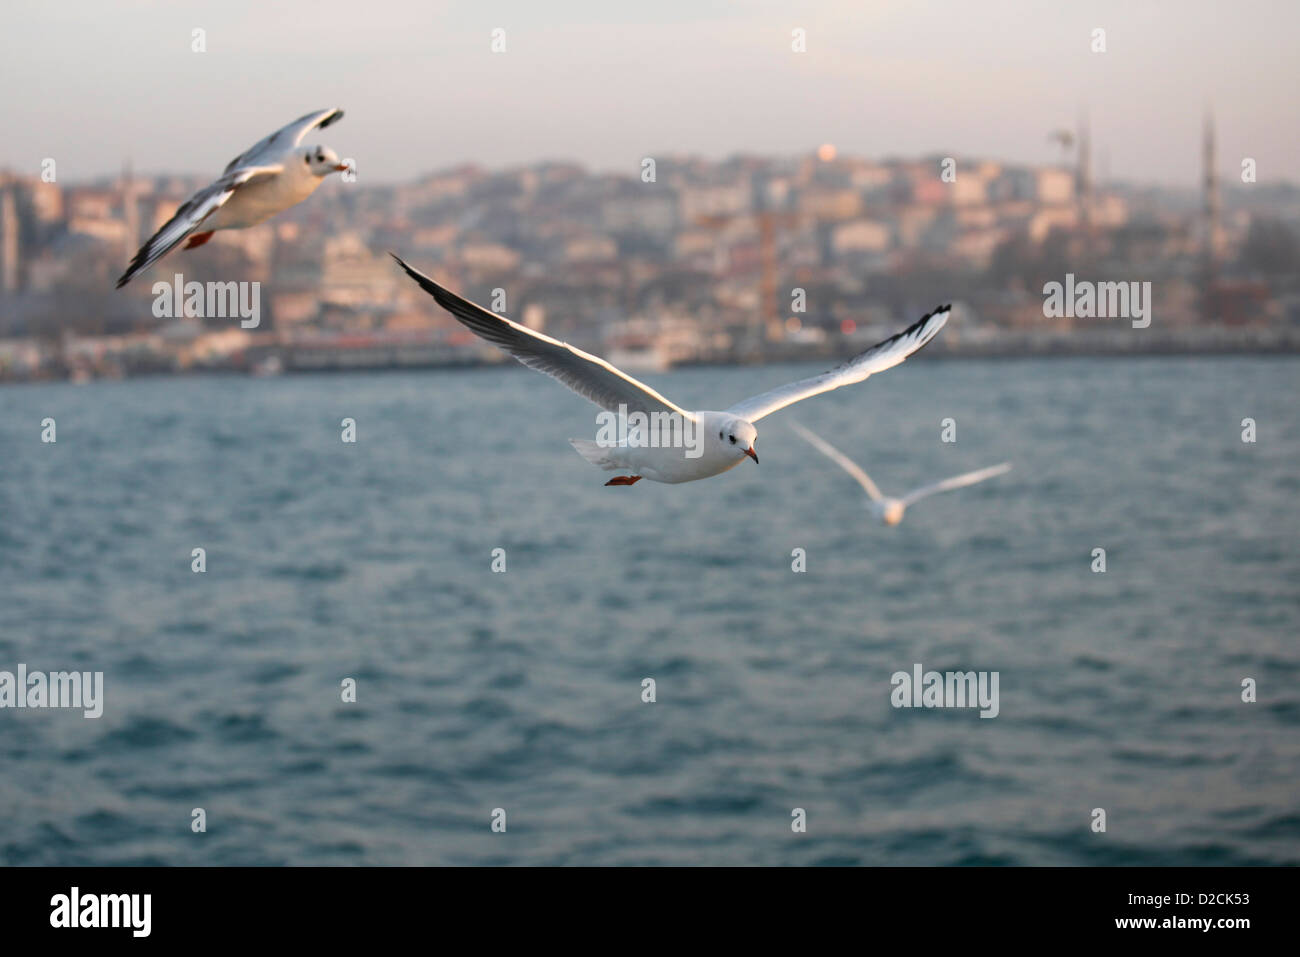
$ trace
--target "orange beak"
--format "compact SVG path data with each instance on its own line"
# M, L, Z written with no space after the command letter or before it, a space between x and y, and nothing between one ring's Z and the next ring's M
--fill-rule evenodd
M759 461L757 454L752 446L745 450L745 454L755 461L756 465Z
M333 168L337 171L346 171L350 168L348 164L338 164Z

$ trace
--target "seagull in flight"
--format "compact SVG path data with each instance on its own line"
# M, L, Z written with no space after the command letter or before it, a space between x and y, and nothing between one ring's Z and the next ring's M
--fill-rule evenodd
M141 247L115 286L119 289L186 239L185 250L206 244L216 230L249 228L306 199L330 173L348 168L329 147L300 145L309 132L331 126L344 116L341 109L328 109L307 114L261 140L229 163L220 177L188 198L171 218Z
M792 420L791 426L815 448L841 467L861 485L871 500L871 507L874 517L885 525L896 526L902 521L906 508L931 495L975 484L1010 471L1013 465L1004 463L950 478L916 489L899 498L884 496L865 471L845 455L816 434Z
M631 472L611 479L605 485L631 485L643 478L662 483L674 484L707 478L729 470L748 457L757 463L755 422L795 402L865 380L873 374L895 367L931 340L947 322L952 306L940 306L901 332L877 344L832 370L779 387L742 401L722 411L687 411L602 359L519 324L456 295L393 254L393 258L412 279L464 326L533 369L547 374L609 412L630 420L639 414L652 423L659 422L659 433L639 429L616 441L569 440L585 459L603 469ZM660 442L664 424L668 425L668 442Z

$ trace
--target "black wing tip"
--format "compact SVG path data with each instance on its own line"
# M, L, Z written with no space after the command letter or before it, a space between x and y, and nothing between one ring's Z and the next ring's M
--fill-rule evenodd
M924 315L918 320L893 338L901 338L922 329L937 317L946 316L952 311L952 303L938 306Z
M882 348L887 348L902 340L921 335L936 317L945 316L952 311L952 303L938 306L915 322L899 332L866 350L852 361ZM927 344L931 340L927 339L922 345Z
M438 286L430 278L409 264L396 254L390 250L388 253L394 260L406 273L410 277L423 287L427 289L431 286Z
M318 128L323 129L341 120L344 115L344 111L336 107L333 112L321 121Z
M428 278L410 265L397 254L391 250L387 252L399 266L410 276L418 281Z
M132 279L146 268L147 266L144 262L149 249L149 244L146 244L136 255L129 264L127 269L117 281L115 285L115 289L121 289Z
M444 307L450 309L452 304L457 304L461 303L461 298L436 282L431 278L410 265L394 252L389 250L389 254L406 273L413 280Z

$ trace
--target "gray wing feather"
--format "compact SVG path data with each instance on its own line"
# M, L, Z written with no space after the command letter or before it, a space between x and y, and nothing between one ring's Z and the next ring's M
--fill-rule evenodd
M453 293L393 254L394 259L411 278L455 318L480 337L506 351L523 364L553 377L575 392L607 410L619 413L621 405L629 412L659 413L672 412L691 419L692 415L642 383L628 376L604 360L489 311Z
M213 183L196 192L181 205L176 212L140 249L116 284L116 288L121 288L136 275L157 261L192 233L219 208L224 205L240 186L257 177L271 175L282 171L280 166L244 168L225 174Z
M791 421L791 427L820 452L843 469L859 483L873 501L880 501L883 497L878 487L865 471L843 453L815 433L796 422Z
M1012 466L1009 462L967 473L950 478L919 488L908 493L903 499L904 504L909 506L922 499L934 494L959 488L974 484L1004 473L1010 471Z
M951 311L951 304L937 308L903 331L873 346L839 366L822 374L782 386L735 404L726 411L752 423L795 402L826 392L863 381L871 375L894 367L928 343L946 323Z
M323 129L339 121L344 115L342 109L326 109L307 114L260 140L229 163L223 172L229 173L236 168L263 164L269 159L276 159L287 150L300 145L307 133L314 129Z

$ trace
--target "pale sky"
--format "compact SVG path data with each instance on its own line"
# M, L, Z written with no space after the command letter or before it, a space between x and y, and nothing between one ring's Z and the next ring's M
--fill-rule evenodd
M115 173L128 157L141 172L217 173L229 159L267 133L307 111L338 105L348 115L315 138L356 161L361 180L393 181L468 160L494 168L552 158L636 174L641 157L691 153L718 159L736 152L794 155L831 141L843 152L877 157L933 154L1049 163L1061 155L1046 135L1088 111L1098 160L1114 178L1194 187L1199 175L1202 113L1210 103L1217 114L1221 172L1235 176L1243 156L1257 160L1259 181L1300 180L1299 59L1300 4L1291 0L982 0L939 2L919 0L580 0L545 2L473 0L218 0L6 0L0 11L0 167L39 174L42 158L55 158L62 182ZM807 30L807 53L791 51L793 29ZM1105 29L1106 53L1090 52L1093 28ZM491 53L491 31L505 29L506 53ZM191 52L193 29L205 29L207 52Z

